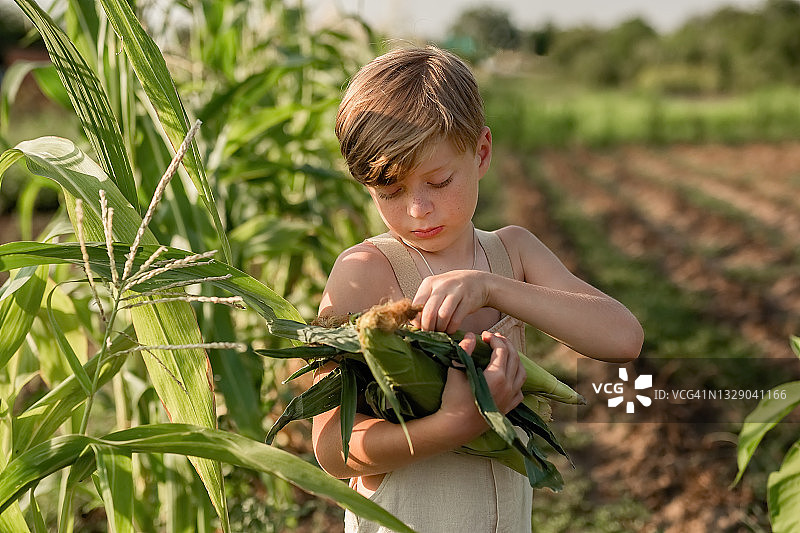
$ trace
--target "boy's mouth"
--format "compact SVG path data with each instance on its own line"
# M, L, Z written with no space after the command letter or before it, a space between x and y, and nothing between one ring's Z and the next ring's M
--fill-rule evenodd
M412 230L412 232L416 237L421 238L430 238L438 234L443 230L443 226L437 226L435 227L416 230Z

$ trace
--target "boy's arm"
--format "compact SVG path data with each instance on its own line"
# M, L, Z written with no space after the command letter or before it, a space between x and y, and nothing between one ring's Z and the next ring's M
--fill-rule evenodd
M313 418L312 444L320 466L332 475L341 478L384 473L424 458L450 450L468 442L486 430L487 426L475 406L471 390L463 373L450 369L441 406L437 412L427 417L406 422L414 448L412 456L400 425L357 413L350 441L349 459L346 465L343 460L340 425L340 414L338 408ZM386 258L370 245L362 244L348 250L338 259L331 273L323 297L319 315L340 315L361 311L384 299L401 297L400 289ZM506 413L522 400L521 389L525 374L517 357L509 357L511 350L507 340L496 335L483 337L493 348L492 360L484 373L498 408ZM317 381L336 366L331 363L316 376ZM474 340L467 338L462 346L470 352L474 345Z
M313 448L320 466L334 477L345 478L386 473L420 460L448 451L467 443L487 430L488 426L478 411L467 378L463 372L449 368L440 409L433 414L419 419L406 421L406 425L413 448L412 454L401 425L357 413L349 443L349 454L347 464L343 459L339 408L314 417L312 435ZM510 341L499 335L485 332L482 337L492 348L492 357L483 373L498 409L506 414L523 400L521 388L527 376ZM475 346L475 336L469 332L460 344L470 354ZM333 363L321 370L318 380L336 367Z
M524 321L588 357L611 362L625 362L637 358L643 342L643 331L638 321L625 306L572 274L544 244L526 229L516 226L510 226L497 231L509 253L516 279L512 279L480 271L455 271L425 278L414 300L415 305L425 305L417 320L422 329L456 331L465 315L483 307L491 307Z

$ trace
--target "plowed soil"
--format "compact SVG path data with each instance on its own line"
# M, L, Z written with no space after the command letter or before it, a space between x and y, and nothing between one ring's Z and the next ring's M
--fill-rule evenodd
M547 198L531 175L531 166L548 185L558 189L592 220L601 220L609 242L626 256L654 258L668 280L688 294L701 295L704 315L720 325L732 328L759 351L758 357L791 357L787 336L800 333L800 194L800 144L736 146L679 146L666 148L624 147L601 151L573 150L545 151L532 157L504 157L501 170L510 221L530 228L579 276L584 277L579 254L551 211ZM588 505L601 506L626 497L645 505L650 515L645 524L633 530L650 532L725 531L768 531L765 505L746 481L731 490L727 487L736 475L736 434L712 431L707 427L671 423L621 424L595 423L580 427L591 435L592 442L572 457L579 469L590 477L594 487ZM581 356L558 346L559 361L577 361ZM620 524L620 531L632 530Z

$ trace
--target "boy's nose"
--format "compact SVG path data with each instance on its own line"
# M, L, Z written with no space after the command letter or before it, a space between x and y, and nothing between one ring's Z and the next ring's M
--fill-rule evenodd
M411 200L408 206L408 215L414 218L422 218L431 212L434 204L427 198L421 195L419 196L415 195Z

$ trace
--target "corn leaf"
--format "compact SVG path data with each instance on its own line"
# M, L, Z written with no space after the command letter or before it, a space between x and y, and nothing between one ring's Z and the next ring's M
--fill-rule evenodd
M52 308L52 298L55 288L48 295L46 307L50 326L61 351L77 379L87 396L92 393L92 382L65 336L57 320Z
M112 111L106 94L96 76L70 40L36 2L31 0L15 0L38 30L48 49L51 59L68 94L74 110L80 119L87 137L99 159L104 170L113 180L127 201L138 210L138 200L131 166L117 121Z
M36 498L34 494L34 489L32 488L30 492L30 512L33 518L33 533L47 533L47 528Z
M336 368L305 391L291 400L284 411L268 432L264 442L271 444L278 432L290 422L297 420L308 419L332 409L340 405L341 399L342 383L341 368Z
M301 315L291 304L265 285L241 271L221 262L213 262L168 271L136 287L138 291L153 290L176 281L190 281L213 277L231 276L224 279L219 279L203 282L237 296L241 296L246 304L270 322L277 316L289 317L302 320ZM0 245L0 271L34 265L71 263L77 265L82 265L81 251L77 243L54 244L31 242L14 242ZM92 271L105 278L110 279L110 268L105 244L87 243L87 250ZM153 245L141 246L133 268L137 269L158 247ZM191 253L181 250L170 248L160 256L165 259L178 259L187 257ZM122 264L129 249L126 245L114 245L115 256L117 265ZM305 327L305 324L292 321L287 322Z
M392 383L387 372L382 366L383 359L376 345L382 344L379 339L384 336L395 336L391 333L386 333L379 330L367 329L361 332L366 339L370 339L362 345L362 350L366 363L370 370L380 391L393 410L397 420L402 429L411 452L413 454L413 445L405 421L403 414L405 410L401 408L400 401L392 387Z
M156 424L137 427L109 434L101 438L78 435L69 435L56 437L33 448L13 459L0 475L0 510L4 510L37 481L77 461L88 447L93 444L108 446L122 453L167 453L202 457L275 475L314 495L329 498L366 519L400 532L412 532L412 530L378 505L355 492L342 482L331 477L318 468L287 452L233 433L183 424Z
M94 454L101 494L111 533L133 533L133 515L134 493L131 458L131 452L108 446L96 444L91 444Z
M302 367L294 372L281 383L285 384L295 379L300 376L317 369L321 367L322 365L320 361L312 361L312 362Z
M15 99L23 80L33 71L40 68L45 68L51 64L45 61L35 61L17 60L4 70L3 78L3 82L0 86L0 136L7 137L9 133L8 129L9 125L9 110Z
M86 205L84 223L87 239L99 242L104 242L99 203L99 190L105 190L109 206L115 210L113 239L118 242L133 242L137 230L141 222L139 215L100 167L78 149L70 140L54 137L46 137L23 142L8 152L24 154L30 171L56 181L63 188L70 216L74 218L74 200L81 197ZM209 427L217 426L208 358L202 349L174 351L154 351L142 355L154 385L171 420ZM131 309L131 317L140 343L146 345L198 345L202 340L195 315L187 302L170 302ZM205 484L214 505L223 522L223 528L227 530L227 515L220 465L203 459L192 459L193 463ZM159 244L148 229L141 242L152 245Z
M349 456L349 443L354 424L357 406L357 398L358 394L355 369L351 368L351 364L347 360L343 360L340 364L341 382L340 411L340 417L342 445L344 460L346 462Z
M526 472L531 487L536 488L549 488L557 492L563 488L563 478L556 468L536 446L533 439L529 438L527 445L528 455L523 458L524 460ZM535 457L536 461L531 460L529 456Z
M526 405L521 403L506 415L511 422L520 427L526 427L531 429L532 433L537 435L543 439L559 453L568 459L568 455L557 439L555 435L540 416Z
M261 407L259 401L259 388L252 376L260 375L254 370L263 371L263 367L252 370L245 364L249 362L262 363L257 359L252 357L252 353L239 353L231 349L224 350L211 350L210 360L215 373L221 375L220 390L225 398L226 405L229 406L228 414L234 421L239 432L251 438L259 439L263 436ZM225 341L237 338L230 311L219 306L215 306L206 314L207 320L204 324L204 331L211 331L207 341Z
M189 129L189 120L164 59L157 45L143 28L126 0L100 0L102 5L117 34L122 42L126 53L147 97L155 109L161 124L174 149L180 146ZM213 220L226 262L231 262L231 251L226 232L216 208L212 190L207 179L196 141L193 140L182 163L193 182Z
M2 178L6 170L23 156L21 152L14 150L7 150L0 155L0 184L2 184Z
M283 359L300 358L307 360L322 358L331 358L344 352L331 346L323 345L303 345L285 348L269 349L260 349L254 350L255 353L266 357Z
M518 356L526 372L526 379L522 387L523 394L536 394L543 397L564 403L585 405L585 400L582 396L523 354L518 352ZM427 352L434 355L444 364L449 365L451 360L455 358L455 352L452 347L450 337L439 332L399 330L402 335L412 340L423 348ZM489 362L492 352L490 346L478 338L471 356L478 368L485 368ZM457 342L463 340L464 331L457 331L451 339Z
M739 434L737 453L738 473L732 485L738 484L754 452L766 433L777 425L780 421L800 404L800 380L779 385L771 390L768 396L761 400L756 407L745 419Z
M532 459L532 454L518 436L509 420L498 410L482 372L478 370L472 358L457 343L453 343L460 361L464 366L464 370L473 393L479 410L491 429L497 433L506 443L514 447L527 458Z
M361 351L361 345L359 341L357 332L351 327L330 328L308 325L297 321L278 319L279 320L268 321L267 325L270 333L276 336L312 344L321 344L334 347L343 351L355 353Z
M0 303L0 368L4 367L17 350L24 340L31 327L40 306L45 287L45 280L47 273L47 266L39 267L24 267L4 285L3 299Z
M23 514L18 503L16 503L0 513L0 531L11 533L27 533L30 531L28 527Z
M392 391L405 397L416 417L424 416L435 412L440 405L447 369L424 352L412 346L410 342L393 332L389 333L376 329L365 329L360 332L364 350L368 349L387 378Z
M72 375L59 384L43 397L15 418L13 424L13 455L17 455L27 449L48 439L85 401L87 397L76 376ZM122 368L126 359L125 355L105 358L97 385L101 387L111 380ZM134 334L133 326L129 326L127 330L113 338L109 352L114 353L131 348L134 344L130 337ZM84 372L89 375L93 375L99 358L96 356L89 359L84 366Z
M11 415L9 407L5 399L0 395L0 469L4 469L10 457L11 439ZM12 505L0 513L0 531L12 533L25 533L29 532L27 525L18 503L14 502Z
M773 533L792 533L800 530L800 441L796 441L786 454L779 470L770 474L767 483L767 500L771 525Z
M40 90L52 101L59 104L63 107L68 110L72 109L68 93L60 79L57 70L51 63L46 67L37 69L33 71L33 75Z
M38 352L39 370L40 376L47 386L51 389L74 373L58 342L66 342L73 349L79 365L83 365L88 359L88 338L78 313L81 304L76 308L75 303L57 284L48 278L46 290L51 296L47 304L41 307L37 316L39 320L35 321L30 333ZM48 314L52 314L54 319L58 324L61 333L57 335L50 324L51 320ZM58 340L59 335L62 339Z

